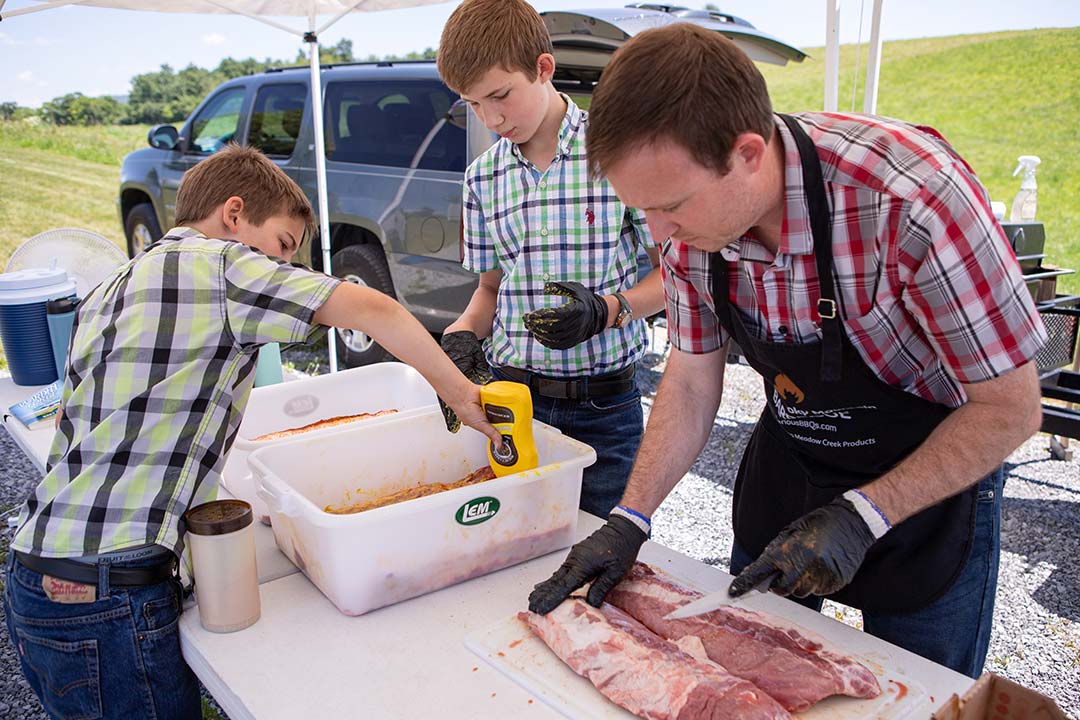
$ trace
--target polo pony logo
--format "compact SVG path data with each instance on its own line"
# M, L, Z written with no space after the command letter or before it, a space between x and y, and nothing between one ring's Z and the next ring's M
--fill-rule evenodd
M585 209L585 217L588 225L592 226L595 221L595 216L594 211L590 208Z
M801 404L804 399L804 394L790 378L783 374L778 374L774 380L774 387L776 391L785 402L796 405Z

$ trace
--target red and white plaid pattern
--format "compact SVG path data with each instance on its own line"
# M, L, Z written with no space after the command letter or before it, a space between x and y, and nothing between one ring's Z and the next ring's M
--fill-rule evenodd
M840 310L848 336L868 366L885 382L932 401L956 408L967 400L960 384L992 379L1031 360L1046 339L1046 333L1005 235L990 211L987 194L968 166L934 130L884 118L841 114L797 114L817 148L831 212L834 274ZM779 250L775 257L750 235L733 244L741 261L729 264L730 300L738 307L749 330L769 342L811 343L821 340L816 305L820 294L799 154L787 127L776 118L786 157L786 211ZM708 255L669 239L662 252L670 338L675 347L692 354L717 350L727 338L715 317Z

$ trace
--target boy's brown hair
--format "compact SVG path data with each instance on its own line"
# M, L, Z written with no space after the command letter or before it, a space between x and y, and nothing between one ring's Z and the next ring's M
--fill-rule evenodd
M181 226L202 221L232 196L238 196L244 200L243 216L252 224L260 226L271 217L279 215L303 219L305 223L305 237L310 236L314 229L314 216L310 203L298 185L260 151L252 147L229 144L226 148L200 162L184 174L176 197L175 224Z
M537 78L537 60L543 53L553 54L552 42L543 20L534 8L523 0L465 0L452 14L444 27L437 55L438 72L445 83L457 93L465 92L489 70L498 67L508 72L521 71L531 83Z
M625 43L612 57L594 93L590 108L586 147L592 173L599 176L633 149L666 137L684 147L698 163L724 175L730 170L729 159L736 136L750 131L770 140L775 126L771 103L763 76L747 55L721 34L687 23L678 23L661 28L645 31Z

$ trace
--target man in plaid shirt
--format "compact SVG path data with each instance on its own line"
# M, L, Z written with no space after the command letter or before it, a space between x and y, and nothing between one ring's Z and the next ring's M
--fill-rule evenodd
M175 202L177 227L89 293L79 306L66 372L58 430L49 455L47 475L26 502L8 560L4 597L6 621L26 678L51 717L122 718L200 718L202 709L196 679L182 658L179 645L180 584L174 575L184 542L181 516L189 507L214 499L225 459L239 427L254 378L258 350L263 344L304 342L324 324L364 330L404 361L413 363L464 421L499 442L501 436L484 418L477 387L457 370L418 322L389 296L288 263L314 222L311 207L298 186L256 149L230 146L186 173Z
M826 596L862 609L866 631L975 678L981 673L989 641L997 574L1003 458L1039 428L1041 412L1034 356L1047 337L1013 253L972 170L935 131L884 118L823 113L773 114L763 77L729 40L690 25L678 25L639 34L616 54L595 94L588 154L596 169L605 173L622 199L644 209L654 236L669 238L662 252L670 338L674 346L622 504L640 513L633 524L618 516L572 550L563 568L533 591L529 608L547 613L574 589L595 578L588 599L596 605L631 566L650 526L647 519L686 471L707 439L721 398L726 352L733 339L764 380L767 404L746 449L734 488L733 596L762 585L819 609Z
M588 116L550 83L555 69L550 37L539 14L523 0L466 0L450 17L442 35L438 63L444 81L462 95L487 127L501 138L466 170L463 202L464 267L480 274L479 285L463 315L446 329L441 345L467 376L482 384L493 377L527 383L532 390L534 417L595 448L598 462L584 471L580 508L607 517L621 496L642 435L643 413L634 378L635 365L645 350L644 318L662 309L663 293L659 269L637 284L637 255L643 247L656 258L642 215L622 204L607 181L590 179L585 151Z

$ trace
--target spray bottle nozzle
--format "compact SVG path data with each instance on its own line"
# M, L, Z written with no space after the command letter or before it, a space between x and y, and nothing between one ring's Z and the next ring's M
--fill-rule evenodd
M1041 163L1041 159L1037 156L1027 155L1018 157L1018 165L1014 171L1013 176L1018 175L1022 170L1027 174L1034 174L1037 166Z

